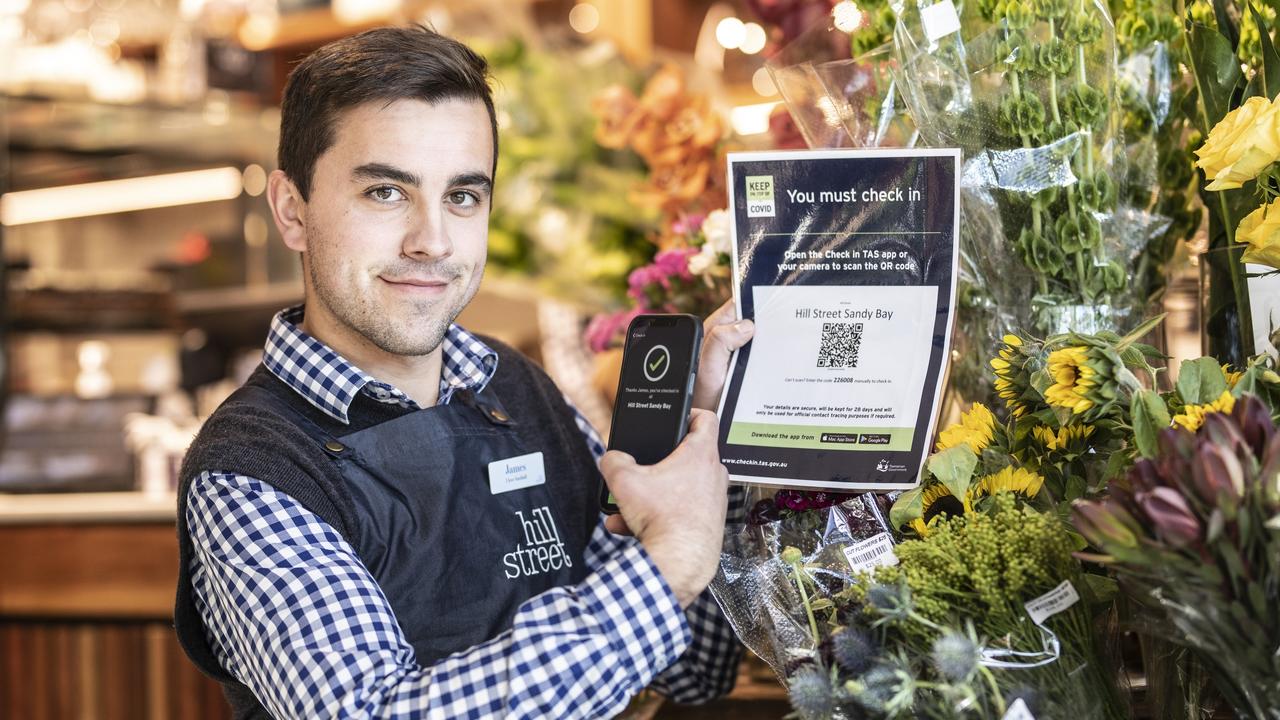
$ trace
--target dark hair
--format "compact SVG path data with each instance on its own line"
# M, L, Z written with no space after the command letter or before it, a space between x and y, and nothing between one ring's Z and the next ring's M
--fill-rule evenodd
M315 164L320 156L333 144L334 126L340 111L367 102L415 99L433 103L451 99L476 99L483 102L491 120L495 169L498 143L497 123L490 86L488 64L481 56L460 42L420 25L374 29L327 44L304 58L288 76L282 102L278 165L297 187L304 201L309 197Z

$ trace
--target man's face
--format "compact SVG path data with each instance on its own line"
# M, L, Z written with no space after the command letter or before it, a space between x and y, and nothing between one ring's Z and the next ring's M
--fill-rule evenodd
M307 324L319 323L332 333L355 333L386 353L404 356L426 356L439 346L448 327L475 294L485 266L493 154L490 120L484 104L477 100L452 99L432 104L417 100L367 103L342 112L334 130L334 143L317 161L305 213L306 250L303 264L309 280Z

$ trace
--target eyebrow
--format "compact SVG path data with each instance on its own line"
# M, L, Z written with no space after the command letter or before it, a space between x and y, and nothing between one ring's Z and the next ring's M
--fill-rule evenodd
M352 172L352 178L356 180L390 180L417 187L421 184L419 176L411 172L382 163L369 163L356 167Z
M416 187L421 185L420 177L416 174L384 163L368 163L356 167L352 172L352 178L356 180L389 180ZM468 186L476 186L482 188L486 193L491 192L493 183L491 179L487 174L480 172L465 172L452 176L449 181L449 187Z
M493 185L491 178L486 174L479 172L468 172L455 175L450 180L449 187L470 186L480 187L485 193L490 193Z

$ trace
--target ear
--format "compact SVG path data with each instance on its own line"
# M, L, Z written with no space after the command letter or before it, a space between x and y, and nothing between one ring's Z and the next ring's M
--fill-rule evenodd
M306 222L306 203L298 189L283 171L276 169L269 174L267 197L275 224L286 246L294 251L303 252L307 251Z

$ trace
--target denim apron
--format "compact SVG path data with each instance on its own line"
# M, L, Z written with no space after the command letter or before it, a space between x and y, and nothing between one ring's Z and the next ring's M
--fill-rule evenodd
M587 574L582 555L593 530L584 503L596 504L597 483L570 468L564 448L546 447L557 442L544 419L535 423L537 412L504 407L491 386L480 393L458 390L449 404L413 411L371 427L337 437L327 433L270 391L254 388L255 401L271 406L295 420L340 469L354 503L355 526L346 538L382 589L408 642L414 647L417 662L425 665L490 639L508 629L520 604L553 587L580 582ZM491 472L497 472L497 486L491 486Z

